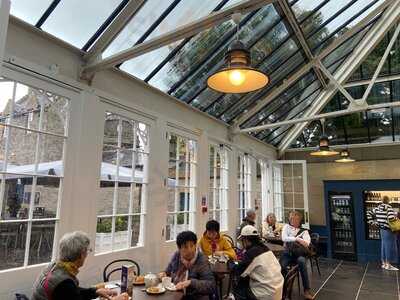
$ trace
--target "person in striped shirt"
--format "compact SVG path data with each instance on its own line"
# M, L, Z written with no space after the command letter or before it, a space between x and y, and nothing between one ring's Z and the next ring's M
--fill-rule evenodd
M394 257L396 252L395 238L395 234L391 230L389 224L389 220L396 220L396 214L393 209L389 203L389 199L386 195L382 199L382 203L377 206L370 211L367 212L367 220L369 224L375 226L379 227L380 231L381 241L381 254L382 268L389 270L398 271L398 268L391 265L390 261L394 261Z

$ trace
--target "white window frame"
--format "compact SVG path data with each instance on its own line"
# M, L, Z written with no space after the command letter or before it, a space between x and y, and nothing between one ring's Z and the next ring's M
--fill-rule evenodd
M209 175L213 172L213 177L209 177L209 187L210 195L212 195L209 200L212 204L212 208L210 210L209 218L214 219L214 220L219 219L220 227L220 231L225 232L229 230L228 216L229 202L228 204L229 182L229 158L227 149L222 145L213 144L209 144ZM213 161L210 160L211 148L214 148L214 152ZM217 175L219 169L220 182L218 187ZM217 154L220 156L220 164L218 167ZM220 205L219 209L216 208L217 200ZM211 179L212 181L212 187L211 184ZM219 215L219 218L216 216Z
M197 185L198 155L198 149L199 145L198 140L190 136L183 134L172 129L169 129L167 133L167 152L170 148L170 140L171 136L175 136L177 138L175 159L172 160L168 152L168 173L170 160L176 161L175 162L175 181L173 185L169 180L169 173L166 185L168 190L167 192L169 197L171 188L174 190L174 211L169 211L168 204L166 211L166 226L170 225L168 222L169 216L173 216L173 223L171 228L170 229L170 236L168 240L167 235L165 233L166 242L175 241L179 230L177 229L178 215L183 214L184 218L184 230L188 230L195 231L196 203L198 186ZM181 162L185 164L185 176L183 185L179 184L181 181L179 178L179 163ZM185 160L181 161L180 159L179 139L185 140ZM184 190L184 211L178 211L177 208L180 204L180 197L181 189ZM193 143L195 147L192 158L189 157L190 150L189 147L189 142ZM186 198L189 193L189 199ZM187 215L188 220L185 219ZM190 164L190 170L188 167Z
M4 127L3 136L6 140L5 147L5 162L0 174L1 181L0 188L0 224L21 223L27 223L27 227L24 254L24 260L23 265L19 267L0 270L0 273L22 268L23 269L48 263L50 261L34 264L29 264L29 257L32 228L33 223L42 222L54 221L54 233L52 243L52 252L50 262L55 259L57 253L59 229L60 227L61 213L60 209L63 195L63 191L65 172L60 175L43 175L38 172L39 158L39 149L41 141L44 136L50 136L64 139L61 163L65 171L65 161L68 137L72 100L76 95L67 90L42 81L7 69L4 76L11 82L13 82L13 90L12 101L10 110L13 112L16 99L17 84L21 84L37 90L43 90L60 96L68 100L68 106L64 128L64 134L59 134L42 130L45 106L41 104L38 129L33 129L13 124L13 113L2 123ZM34 170L32 173L14 174L32 177L32 186L30 192L28 219L3 220L2 211L5 193L6 176L12 174L6 168L9 149L9 142L12 132L9 128L24 130L27 135L33 132L37 134L35 150L34 165ZM58 189L56 215L54 218L34 218L34 211L37 182L38 177L58 178L60 181ZM22 80L13 78L21 76Z
M284 219L284 214L285 210L304 210L303 223L303 227L309 228L309 213L308 192L307 171L306 160L278 160L272 162L273 200L273 210L276 216L278 222L287 222ZM303 192L298 192L294 191L294 179L293 175L285 179L291 179L291 192L285 192L284 187L284 180L283 167L285 165L292 165L292 174L293 172L293 165L296 164L301 165L302 171L302 184ZM304 207L296 207L295 202L295 194L303 194L303 199ZM284 199L284 193L291 194L293 198L293 204L289 207L285 206Z
M238 190L238 207L239 225L241 221L246 215L246 211L253 208L251 198L252 200L252 161L250 155L246 154L238 154L238 166L239 176L237 184Z
M106 124L106 119L108 113L119 117L119 122L117 126L118 138L117 156L116 165L116 175L114 179L109 181L114 183L114 188L112 210L112 214L98 215L96 212L96 225L99 218L105 219L110 217L112 222L111 231L111 250L99 251L95 248L95 255L100 255L134 248L143 247L145 243L144 237L145 235L145 226L147 211L148 187L148 176L150 148L150 125L134 116L127 116L111 108L107 108L104 117L104 127ZM122 122L125 121L133 122L133 138L132 161L132 173L130 183L129 202L128 213L117 213L118 189L118 183L126 181L119 181L120 160L121 156L122 130ZM114 248L115 244L115 226L117 217L128 217L127 232L127 243L125 247ZM137 143L137 135L140 135L139 124L143 124L146 126L147 136L147 142L144 151L139 151L136 149ZM134 217L139 217L140 221L139 236L138 241L136 245L131 245L132 233L132 223ZM141 186L140 212L133 212L133 206L134 200L133 196L134 192L134 185L140 184ZM135 180L136 168L135 170L136 159L138 155L142 155L145 162L143 169L142 181ZM100 177L99 184L103 181L100 173ZM101 151L103 151L104 142L103 142ZM104 138L104 130L103 132L103 140ZM104 163L102 159L100 163ZM96 229L96 237L98 233ZM100 184L99 185L99 189L101 189ZM98 202L100 199L96 199Z
M2 69L3 68L2 63L4 59L7 36L9 20L10 10L11 5L10 0L0 0L0 75L2 75L3 74Z

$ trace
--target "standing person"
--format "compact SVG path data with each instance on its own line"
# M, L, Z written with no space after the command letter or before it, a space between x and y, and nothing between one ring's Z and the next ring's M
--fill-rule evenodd
M86 233L78 231L65 234L61 239L59 245L59 261L50 263L40 275L34 285L33 300L83 300L94 299L100 296L106 299L121 300L128 300L128 294L124 293L118 296L113 290L102 288L83 288L79 287L79 283L77 277L79 270L83 265L90 250L90 240Z
M393 209L391 205L389 205L389 197L384 196L381 203L378 206L367 212L367 220L369 224L379 227L380 231L381 241L381 254L382 268L387 270L398 271L398 268L392 266L390 262L394 260L396 249L396 238L395 233L392 232L389 225L389 220L396 220L396 214Z
M276 217L274 213L269 213L264 221L262 225L262 235L263 237L267 237L271 235L280 236L281 236L281 234L284 224L279 223L276 221Z
M165 272L161 272L158 277L162 278L166 276L170 276L177 290L183 290L187 298L191 299L208 300L211 295L215 292L215 281L209 265L207 257L197 250L197 235L191 231L184 231L179 233L176 239L176 242L178 249L173 255L171 260Z
M239 236L242 229L244 227L247 225L249 225L256 226L256 222L255 224L256 218L256 214L255 210L251 209L250 209L246 211L246 217L242 219L242 222L239 227L237 232L237 236Z
M215 220L211 220L206 223L206 230L199 242L199 247L202 252L207 256L209 256L213 254L217 256L221 256L226 255L229 259L236 260L236 254L231 244L225 237L220 235L220 224Z
M307 269L306 260L306 254L303 254L299 251L293 251L293 249L298 248L304 248L304 250L308 249L311 239L308 231L301 228L302 216L298 211L294 211L289 214L289 224L285 224L282 231L282 240L284 244L285 249L281 257L280 262L282 268L282 272L283 276L286 276L289 264L297 264L299 268L300 273L302 280L304 292L304 299L313 299L314 297L310 291L310 286Z
M241 231L238 239L246 251L242 260L238 263L234 265L232 270L234 274L239 278L238 282L234 287L233 293L236 300L252 299L263 300L281 300L282 296L283 285L284 279L281 273L281 268L278 261L275 256L262 241L258 231L254 226L246 225Z

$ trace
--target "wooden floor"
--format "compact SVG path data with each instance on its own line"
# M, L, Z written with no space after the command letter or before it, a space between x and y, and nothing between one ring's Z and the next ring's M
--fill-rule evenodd
M314 272L311 272L309 265L309 273L312 290L316 296L315 299L328 300L356 300L360 299L369 300L400 300L400 290L399 292L400 276L399 271L392 271L382 270L379 263L374 262L370 263L362 264L344 261L321 259L320 261L321 273L320 277L314 265ZM299 296L299 290L296 283L294 288L292 297L294 300L303 299L302 294L302 289Z

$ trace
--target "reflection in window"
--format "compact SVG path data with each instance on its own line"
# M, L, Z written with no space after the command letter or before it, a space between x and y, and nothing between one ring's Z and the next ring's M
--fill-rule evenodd
M181 232L187 230L194 230L195 206L195 198L197 186L196 174L197 164L197 145L196 141L171 133L168 134L169 143L169 155L168 178L168 194L167 211L166 234L166 240L175 240L177 235Z
M97 202L97 225L95 253L103 253L143 245L143 231L146 213L145 208L148 181L149 131L148 125L111 113L106 113L105 119L103 147L100 180L100 196Z
M228 163L228 154L227 149L223 146L210 145L209 150L209 172L210 170L209 179L209 219L217 220L220 224L221 231L228 231L228 190L229 192L228 175L229 168Z
M59 218L58 207L63 181L63 160L68 120L69 100L58 95L11 81L2 81L0 85L0 108L1 112L0 123L1 138L0 143L0 206L1 210L0 229L0 243L5 246L0 248L0 266L1 270L48 262L53 258L53 247L55 232L58 226ZM12 92L15 88L15 99Z

